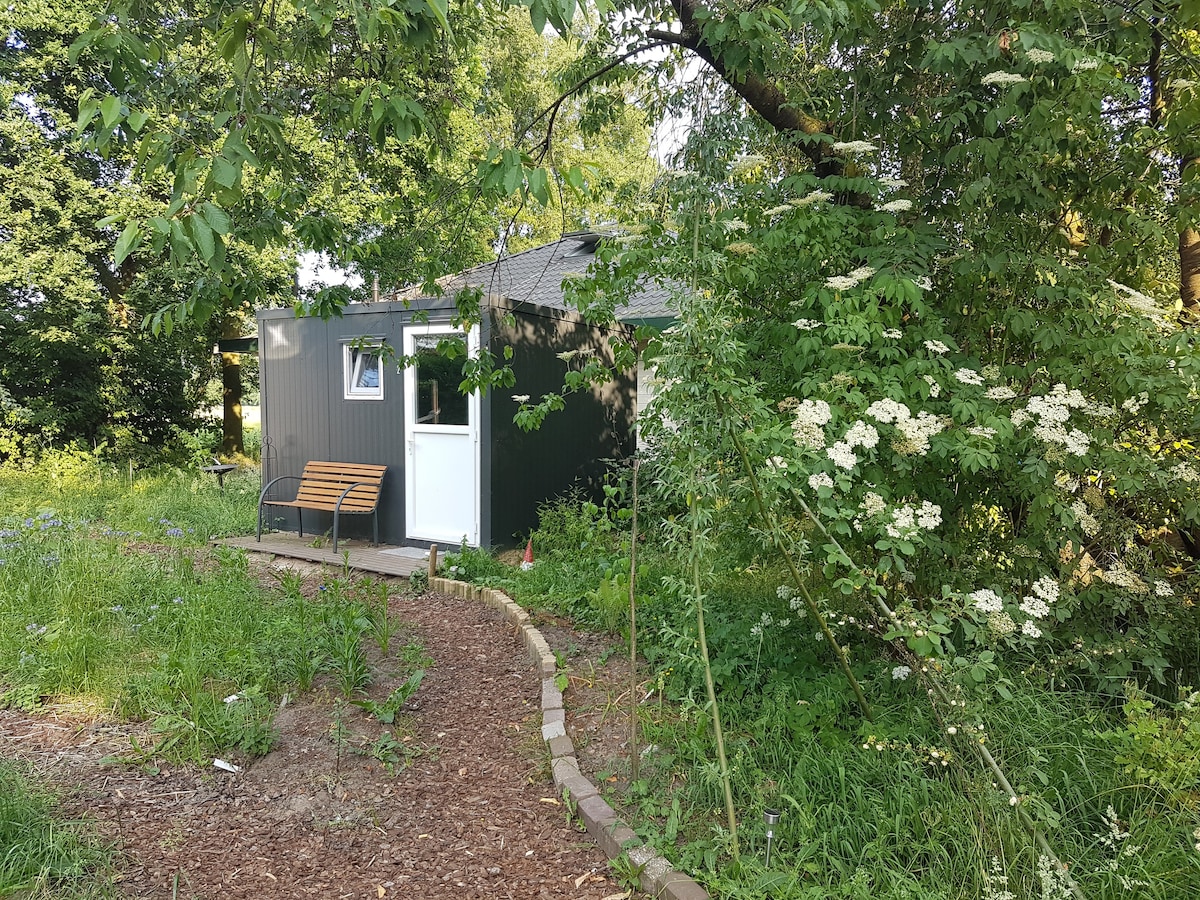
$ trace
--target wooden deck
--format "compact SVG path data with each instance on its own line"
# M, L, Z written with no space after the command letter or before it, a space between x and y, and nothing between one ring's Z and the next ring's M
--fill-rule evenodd
M339 569L346 565L355 571L402 577L408 577L413 571L427 569L428 561L420 555L425 552L417 548L404 548L385 545L372 545L368 542L343 538L339 542L339 552L334 554L327 538L321 546L313 547L315 539L311 534L301 537L293 533L277 532L263 535L261 543L253 536L213 539L213 544L244 549L248 551L270 554L274 556L328 565Z

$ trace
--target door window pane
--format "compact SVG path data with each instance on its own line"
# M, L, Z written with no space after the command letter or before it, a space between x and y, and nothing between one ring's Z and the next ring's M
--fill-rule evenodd
M459 391L459 386L463 379L463 364L467 356L466 340L462 335L451 334L447 335L415 335L413 353L417 394L416 423L428 425L468 425L468 397Z

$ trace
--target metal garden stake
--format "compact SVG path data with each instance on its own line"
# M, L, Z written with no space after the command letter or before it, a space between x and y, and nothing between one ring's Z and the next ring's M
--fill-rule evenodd
M765 809L763 813L763 820L766 826L766 868L770 866L772 843L774 835L774 827L779 821L781 813L776 809Z

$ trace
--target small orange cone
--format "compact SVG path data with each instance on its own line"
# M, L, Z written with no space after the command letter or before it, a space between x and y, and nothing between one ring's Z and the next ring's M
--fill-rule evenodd
M533 566L534 562L532 543L531 537L528 542L525 550L521 568L527 570Z

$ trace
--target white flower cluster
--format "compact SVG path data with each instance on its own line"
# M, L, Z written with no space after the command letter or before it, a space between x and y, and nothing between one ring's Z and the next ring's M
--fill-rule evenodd
M1026 51L1026 57L1031 63L1038 64L1050 63L1056 59L1056 55L1052 52L1041 49L1036 48Z
M1194 483L1200 480L1200 474L1194 466L1186 462L1181 462L1170 468L1170 473L1177 479L1184 482Z
M1100 65L1099 61L1093 58L1083 58L1076 61L1072 66L1072 73L1095 70Z
M1123 562L1117 560L1106 570L1098 572L1100 579L1112 585L1125 588L1132 593L1139 594L1148 593L1149 588L1143 580L1129 569Z
M823 426L831 420L831 411L828 403L821 400L804 399L797 408L792 425L793 437L799 446L812 449L819 449L826 446Z
M1025 82L1028 80L1025 76L1013 72L995 71L981 77L981 84L986 85L1011 85Z
M834 483L832 478L829 474L822 472L809 475L808 482L809 486L815 493L822 487L834 488Z
M1023 409L1014 410L1010 417L1015 427L1020 427L1035 419L1034 434L1045 443L1060 446L1072 455L1084 457L1090 449L1090 436L1078 429L1067 430L1066 426L1073 408L1091 415L1105 414L1107 410L1089 401L1077 390L1069 390L1062 383L1056 385L1045 395L1031 397Z
M829 201L833 198L833 193L818 189L811 192L803 197L790 201L790 205L797 208L801 208Z
M1142 392L1137 395L1129 398L1122 402L1121 407L1124 410L1135 415L1149 402L1149 396L1147 392Z
M893 538L906 538L920 531L931 531L942 524L941 508L936 504L923 500L919 506L905 505L894 510L892 516L892 521L885 526L886 533Z
M1156 580L1154 583L1154 592L1156 596L1163 597L1167 597L1174 596L1174 590L1168 582L1163 580Z
M896 340L900 339L903 335L902 331L897 328L888 328L883 330L882 337L889 339Z
M901 189L907 186L908 182L904 179L891 177L884 177L879 179L880 186L886 189Z
M912 200L900 198L887 202L879 206L879 210L892 213L905 212L911 210L913 205Z
M795 328L804 331L810 331L822 327L823 323L812 319L805 318L801 318L792 323Z
M1100 528L1100 523L1089 511L1087 506L1083 500L1076 500L1071 507L1077 523L1085 535L1090 536L1097 534Z
M788 467L787 461L781 456L776 455L767 459L768 468L778 471L785 471Z
M940 396L941 391L941 387L933 376L927 374L923 376L923 380L928 384L931 398L936 399Z
M893 680L905 680L910 676L912 671L910 667L906 665L900 665L893 668L891 675Z
M921 410L915 418L906 406L889 398L873 402L867 409L866 415L882 423L895 425L902 438L893 442L892 447L896 452L905 455L924 455L928 451L930 438L944 430L948 423L946 419Z
M954 374L954 378L963 384L978 386L983 386L983 377L977 371L967 368L959 368Z
M856 420L846 433L843 440L851 448L859 446L867 449L871 449L878 445L879 437L877 430L871 425L861 420Z
M882 423L891 423L911 417L911 413L906 406L889 398L885 398L874 402L868 407L865 414Z
M832 151L852 154L855 153L864 153L876 151L879 148L869 142L860 140L854 141L843 141L835 142L832 146Z
M923 342L925 347L929 352L936 354L941 355L949 352L950 348L942 342L937 340L927 340Z
M1003 609L1003 601L1001 597L993 591L989 589L980 589L968 594L969 598L973 603L978 611L985 614L1000 613Z
M860 507L866 517L873 517L885 511L887 507L883 498L878 494L872 491L869 491L864 494Z
M999 386L994 386L985 391L984 396L994 401L1005 401L1013 399L1017 396L1016 390L1004 385Z
M768 216L776 216L788 212L793 208L789 202L781 205L770 208L763 211L763 215Z
M867 266L862 266L843 276L832 276L826 279L825 286L838 291L849 290L876 274L877 269Z
M932 289L932 280L927 276L922 276L912 280L914 285L923 291L928 291Z
M1041 637L1042 633L1041 629L1031 620L1026 620L1022 625L1021 630L1022 634L1034 639Z
M987 438L995 437L997 433L996 429L986 426L972 426L967 429L968 433L969 434L976 437Z
M837 467L849 470L854 468L857 465L858 459L851 446L845 441L838 441L826 449L826 455Z

